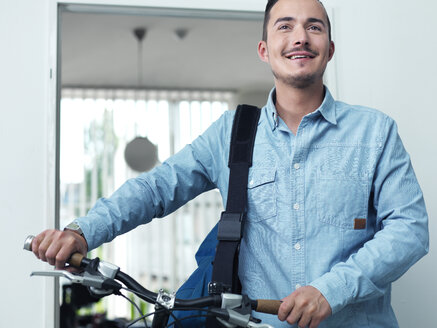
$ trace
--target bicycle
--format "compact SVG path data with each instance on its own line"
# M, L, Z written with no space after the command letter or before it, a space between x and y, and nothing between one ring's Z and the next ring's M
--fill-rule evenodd
M195 316L189 316L177 319L173 315L173 311L199 311L204 313L197 316L213 316L220 322L223 327L230 328L242 327L251 328L274 328L270 325L263 323L251 315L252 310L259 312L277 315L281 302L277 300L251 300L245 295L226 293L218 295L210 295L194 299L177 299L174 294L168 293L161 289L157 294L148 290L127 274L123 272L116 265L103 261L98 258L90 259L79 253L74 253L67 262L69 266L83 270L79 273L72 273L64 270L42 271L32 272L30 276L63 277L75 284L79 284L88 287L90 292L98 296L120 295L132 302L129 298L122 294L121 290L133 293L146 302L155 306L155 311L146 315L142 314L139 318L129 323L126 328L130 327L141 320L144 322L144 327L149 328L146 317L153 316L151 328L181 327L181 322ZM31 251L31 246L34 236L27 236L24 245L24 249ZM175 321L168 323L171 316ZM133 304L141 314L139 307L133 303Z

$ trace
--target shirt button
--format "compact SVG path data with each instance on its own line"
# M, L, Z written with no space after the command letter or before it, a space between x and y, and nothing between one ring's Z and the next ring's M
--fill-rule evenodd
M295 210L299 210L300 206L298 203L295 203L293 207Z
M300 250L301 248L301 247L300 243L296 243L294 246L294 247L296 250Z
M295 162L294 167L296 170L300 169L300 163L296 163Z
M253 186L254 182L252 179L249 183L250 186Z
M296 284L295 289L298 289L302 287L302 285L300 284Z

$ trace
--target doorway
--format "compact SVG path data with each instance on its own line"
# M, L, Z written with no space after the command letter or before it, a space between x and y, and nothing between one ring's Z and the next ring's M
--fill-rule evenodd
M107 197L125 180L141 173L129 167L123 155L128 143L138 137L146 138L158 148L157 164L164 160L198 135L225 110L234 108L235 104L243 102L263 106L272 85L271 72L257 59L256 46L262 31L262 13L168 8L99 6L66 4L59 7L59 67L60 73L58 123L58 226L62 228L74 218L85 215L99 197ZM194 200L168 218L151 223L115 240L91 254L114 263L149 287L158 286L175 290L195 267L194 253L202 239L219 218L221 199L217 191L213 191ZM94 307L93 312L105 311L115 318L130 315L131 308L123 301L119 302L109 300ZM153 237L166 235L168 242L162 244ZM144 35L139 39L134 31L142 28Z

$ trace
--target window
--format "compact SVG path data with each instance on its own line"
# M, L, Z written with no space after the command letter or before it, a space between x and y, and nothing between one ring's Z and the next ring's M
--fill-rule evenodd
M130 90L72 89L63 89L61 100L61 162L60 166L61 186L61 228L77 217L85 215L99 197L107 197L125 181L139 174L128 167L124 158L124 151L127 144L136 137L146 137L158 148L158 161L162 162L200 134L233 103L234 94L230 92ZM173 292L186 280L196 266L194 254L202 240L219 219L223 207L219 191L211 191L198 197L165 219L154 220L149 224L138 228L97 249L92 256L99 256L103 259L118 265L150 289L165 288ZM122 299L109 298L105 300L108 313L112 316L123 317L128 315L130 305Z

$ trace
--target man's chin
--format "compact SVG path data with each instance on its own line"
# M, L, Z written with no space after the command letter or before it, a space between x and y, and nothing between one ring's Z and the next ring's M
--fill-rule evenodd
M313 85L316 81L316 77L313 75L301 75L297 76L289 76L278 79L283 83L291 87L299 89L304 89L309 87Z

